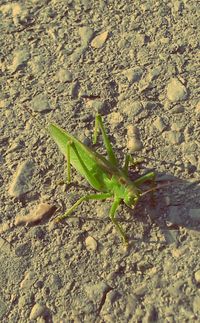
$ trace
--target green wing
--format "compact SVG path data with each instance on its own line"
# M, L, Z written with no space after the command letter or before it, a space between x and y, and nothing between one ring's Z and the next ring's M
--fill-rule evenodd
M85 145L77 139L55 124L51 123L48 127L48 132L54 140L65 157L67 156L67 144L71 143L70 148L70 164L84 177L85 177L92 187L98 190L107 192L108 190L107 184L108 182L114 174L118 174L118 169L112 165L110 163L108 160L98 153ZM79 161L81 157L81 162Z

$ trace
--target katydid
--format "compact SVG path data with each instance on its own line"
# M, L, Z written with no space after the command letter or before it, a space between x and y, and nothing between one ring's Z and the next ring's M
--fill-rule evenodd
M99 130L101 131L106 150L108 155L107 159L97 152L87 146L57 125L52 122L48 127L48 132L58 146L60 150L64 155L67 160L67 174L69 184L71 179L71 165L85 178L94 189L100 192L99 194L88 194L78 199L76 203L68 209L64 215L59 216L54 220L59 221L64 219L76 209L83 201L94 200L104 200L110 198L114 198L109 213L109 217L119 233L124 243L128 242L127 236L116 218L116 212L122 200L128 207L134 207L143 193L141 189L142 184L147 181L152 181L153 185L155 180L155 173L151 172L139 177L133 181L128 177L128 168L130 161L130 155L126 155L124 166L120 168L119 163L115 155L109 139L107 135L102 121L102 117L98 114L95 119L95 124L93 141L94 145L96 143Z

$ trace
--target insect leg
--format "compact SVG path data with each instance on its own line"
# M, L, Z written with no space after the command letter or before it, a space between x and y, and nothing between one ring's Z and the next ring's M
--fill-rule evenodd
M131 154L126 154L125 159L125 161L123 169L126 175L128 175L128 169L130 161L131 156L129 155Z
M129 165L133 166L134 167L142 163L144 160L143 158L139 158L135 160L133 158L130 154L126 154L125 158L125 162L123 168L124 172L125 170L126 175L128 175L128 169Z
M77 200L75 204L70 208L67 211L64 215L59 216L55 218L55 221L58 222L64 219L78 207L82 202L87 201L91 199L92 200L103 200L108 198L112 196L112 194L110 193L102 193L100 194L89 194L84 196Z
M116 211L119 206L119 205L121 201L121 199L119 198L115 198L110 210L109 215L109 216L111 220L115 226L117 230L121 236L124 243L127 243L128 241L126 236L122 228L119 224L115 217L116 215Z
M106 133L102 120L101 116L98 113L95 118L95 125L94 132L93 143L95 144L97 140L97 137L99 130L100 129L102 133L104 143L108 154L109 160L114 166L117 166L118 164L117 160L115 156L114 152L109 139Z
M134 181L134 183L137 187L138 186L142 184L147 181L151 181L155 182L155 176L156 176L154 172L150 172L140 177Z
M150 188L152 200L152 204L155 204L155 189L156 185L155 178L156 176L154 172L150 172L148 173L134 181L134 184L136 184L136 186L140 185L147 181L151 181L151 190Z

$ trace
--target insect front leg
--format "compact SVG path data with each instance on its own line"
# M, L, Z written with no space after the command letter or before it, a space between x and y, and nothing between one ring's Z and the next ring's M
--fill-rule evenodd
M128 240L122 228L119 224L115 217L116 215L117 208L119 207L121 200L120 198L115 198L110 210L109 215L109 216L111 220L115 226L117 230L122 238L123 242L127 244L128 242Z
M102 133L103 139L104 145L105 143L106 150L108 154L109 161L110 161L112 165L117 166L118 164L117 159L115 155L109 139L107 135L103 124L102 119L100 115L97 115L95 118L95 126L94 130L93 143L96 144L97 138L97 137L99 130L100 129Z
M155 178L156 176L154 172L150 172L140 177L134 181L134 183L136 186L140 186L141 185L147 181L153 181L151 182L155 183Z
M58 222L64 219L70 215L82 202L90 200L103 200L111 197L113 195L110 193L103 193L99 194L89 194L84 196L77 200L75 204L69 209L67 211L64 215L59 216L55 218L55 221Z
M127 176L128 174L128 169L129 165L133 166L134 167L143 162L143 159L139 158L135 160L133 158L130 154L126 154L125 158L125 162L123 168L124 171Z
M147 181L151 181L151 187L150 192L151 190L153 204L155 204L155 196L154 192L156 187L156 183L155 180L156 176L154 172L150 172L140 177L136 180L135 179L134 184L136 184L136 186L140 186L141 185Z

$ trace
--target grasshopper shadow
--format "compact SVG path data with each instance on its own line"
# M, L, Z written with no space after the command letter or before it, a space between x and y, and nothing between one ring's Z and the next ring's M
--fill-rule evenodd
M154 192L155 198L152 199L152 195L151 192L142 197L134 210L129 209L130 218L128 221L134 217L142 226L143 230L142 238L143 242L153 242L158 243L158 241L152 241L151 238L154 230L158 229L164 238L164 244L169 244L173 243L178 244L182 241L187 238L187 230L200 231L200 208L198 208L198 202L200 199L200 180L189 181L180 179L170 174L162 173L157 173L157 178L156 182L159 188ZM136 240L131 231L135 229L131 225L127 232L130 242ZM185 227L185 234L182 232Z

